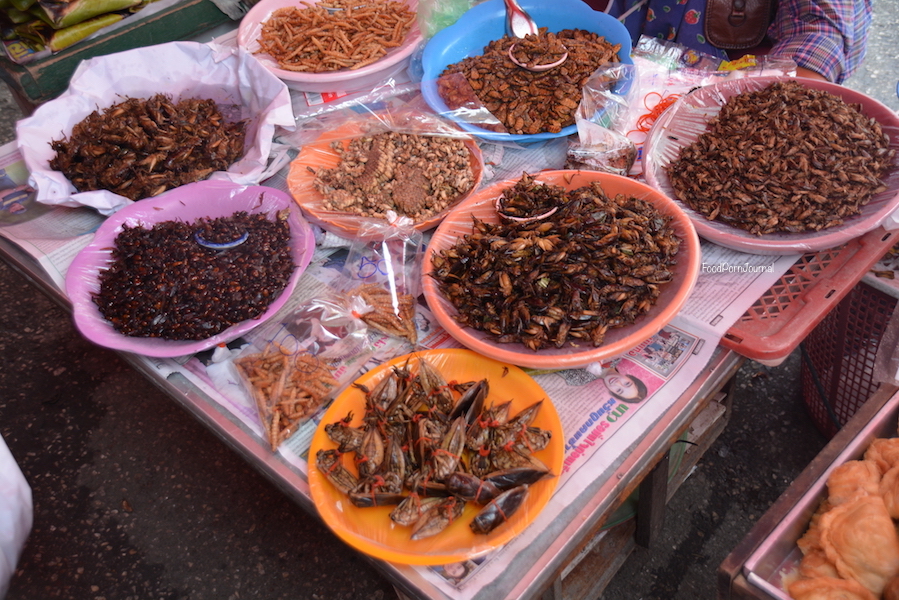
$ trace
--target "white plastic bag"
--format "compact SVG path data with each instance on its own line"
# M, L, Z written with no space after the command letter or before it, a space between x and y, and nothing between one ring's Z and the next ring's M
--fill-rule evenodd
M33 507L31 490L26 480L1 436L0 438L0 599L5 597L15 568L31 528L33 520Z
M293 128L294 120L289 91L285 84L242 49L183 41L132 49L83 61L72 76L68 89L57 98L42 105L31 116L17 123L17 143L30 173L30 183L37 191L37 201L45 204L75 207L89 206L108 216L133 201L107 190L77 192L66 176L48 166L55 154L50 143L69 136L74 126L95 111L101 111L130 97L145 99L159 93L171 96L174 101L189 97L214 100L232 120L247 120L246 154L225 171L214 172L210 178L248 185L258 184L266 172L276 126Z

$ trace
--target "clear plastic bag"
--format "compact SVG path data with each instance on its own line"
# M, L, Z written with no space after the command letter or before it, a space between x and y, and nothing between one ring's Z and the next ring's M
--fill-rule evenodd
M346 305L338 300L339 295L335 293L329 298L316 299L298 307L282 320L280 326L263 347L254 344L248 345L232 361L245 391L254 399L264 432L274 451L303 424L355 380L374 351L368 340L368 328L356 314L358 306Z
M606 172L626 176L632 168L637 156L636 145L628 138L613 131L591 123L579 124L578 140L569 142L565 169L576 170L588 170Z
M455 23L462 14L481 1L479 0L421 0L418 5L419 26L425 39L429 39L439 31Z
M399 84L391 80L368 92L353 94L334 102L307 108L297 116L295 132L282 132L278 140L299 148L316 141L323 133L336 130L352 123L373 132L391 130L413 133L464 138L468 136L450 121L433 113L422 97L419 83L409 83Z
M288 188L310 220L330 232L349 238L356 236L363 226L383 223L387 209L409 216L419 230L431 229L456 204L478 188L482 179L484 167L480 149L475 139L452 123L430 112L419 94L393 106L360 105L333 113L329 119L330 129L321 132L314 142L303 146L291 164L287 179Z
M347 306L353 306L357 316L371 328L388 335L406 340L414 345L418 342L415 321L417 301L421 291L423 234L415 229L409 219L391 214L385 222L371 224L362 228L350 247L338 288L343 295Z
M508 134L507 128L484 104L480 99L464 74L460 72L445 74L441 74L435 83L441 97L448 106L448 110L441 113L456 122L477 127L489 132L496 133Z
M698 53L678 44L644 36L637 42L632 55L636 74L635 83L628 97L627 109L619 113L614 123L609 128L631 140L635 146L638 155L628 175L639 176L642 172L642 161L643 145L653 125L659 117L681 97L694 89L727 79L765 75L784 75L795 74L795 62L774 57L747 57L742 62L730 64L724 63L719 59Z
M637 150L634 142L615 130L627 115L636 96L636 69L631 64L609 64L597 70L584 86L583 95L576 114L578 138L569 142L565 168L601 171L627 176L637 158Z

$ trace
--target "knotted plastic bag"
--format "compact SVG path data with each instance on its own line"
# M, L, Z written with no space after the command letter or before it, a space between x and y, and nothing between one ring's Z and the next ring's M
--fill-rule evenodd
M415 322L416 308L421 289L423 236L414 226L410 219L389 212L386 222L370 224L362 228L350 248L338 289L344 294L347 303L356 306L357 314L369 327L391 336L404 339L413 344L417 344L417 334Z

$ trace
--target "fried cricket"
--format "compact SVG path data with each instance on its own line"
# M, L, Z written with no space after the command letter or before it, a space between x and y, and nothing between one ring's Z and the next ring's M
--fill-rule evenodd
M475 219L472 232L458 239L455 245L434 254L431 274L443 295L457 310L456 320L463 326L487 333L496 343L520 343L534 352L548 347L601 346L609 329L630 325L654 305L664 285L674 279L674 268L681 241L667 217L645 200L621 195L608 197L597 182L566 193L560 186L547 186L526 175L505 194L525 206L524 197L558 197L558 210L541 219L492 224ZM558 194L549 194L546 187L562 189ZM547 210L544 204L540 203L539 213Z

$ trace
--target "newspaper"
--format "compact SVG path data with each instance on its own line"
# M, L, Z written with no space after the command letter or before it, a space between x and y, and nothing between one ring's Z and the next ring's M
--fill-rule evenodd
M0 147L0 233L33 256L60 290L65 290L65 274L72 260L93 238L92 234L105 218L92 210L83 208L73 209L51 207L34 201L35 192L28 184L28 171L15 143L12 142Z
M582 368L549 372L529 370L559 412L564 435L564 464L554 496L526 530L502 548L466 563L434 567L403 566L447 597L460 599L493 597L497 578L546 545L558 523L553 522L576 502L583 502L596 478L604 475L659 421L707 365L724 333L800 256L753 256L702 242L702 268L694 290L681 312L662 331L620 356ZM46 207L33 202L33 195L27 188L27 173L13 143L0 148L0 192L0 233L32 256L62 291L66 270L74 255L89 243L103 218L90 209ZM238 349L220 348L215 353L174 359L147 359L163 377L177 372L194 384L204 395L267 448L255 404L233 376L232 363ZM349 242L318 230L316 254L287 305L267 323L277 323L281 317L326 290L338 273L340 256ZM558 168L565 154L557 143L525 151L485 144L483 151L493 166L483 185L530 167ZM310 441L319 424L323 410L277 449L283 460L305 479ZM461 347L433 319L425 304L420 305L416 322L422 348ZM377 351L365 365L353 366L363 372L415 348L405 342L385 336L371 340ZM245 337L247 341L273 339L277 328L263 324ZM286 167L263 184L286 191Z

